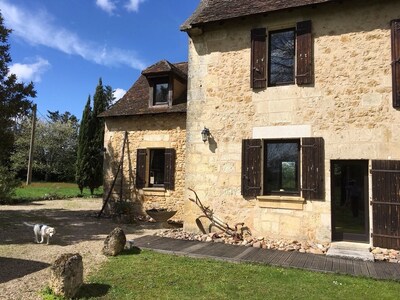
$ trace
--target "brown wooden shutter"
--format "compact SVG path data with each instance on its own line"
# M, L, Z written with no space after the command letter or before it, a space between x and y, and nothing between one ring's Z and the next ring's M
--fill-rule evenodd
M147 154L147 150L145 149L137 149L137 156L136 175L136 188L139 189L144 188L146 183L146 166Z
M373 160L371 172L372 174L372 204L373 226L373 231L372 235L373 239L373 246L394 249L400 249L400 160Z
M266 87L266 56L267 52L266 45L266 28L257 28L251 30L251 69L250 74L251 72L251 88L257 89Z
M296 30L297 63L296 81L298 85L305 85L313 83L312 56L312 44L311 25L311 21L304 21L297 23Z
M302 196L307 200L324 200L325 196L324 189L324 142L323 138L302 138L302 143L301 147L302 151Z
M165 189L172 190L174 190L175 176L175 165L176 153L175 149L170 148L172 149L165 149L165 157L164 178L164 183Z
M253 196L253 197L257 196L261 194L261 158L262 140L258 139L251 139L247 140L243 140L242 145L242 182L241 191L243 196L248 197Z
M400 19L398 20L391 20L391 42L392 64L392 86L393 108L400 108Z

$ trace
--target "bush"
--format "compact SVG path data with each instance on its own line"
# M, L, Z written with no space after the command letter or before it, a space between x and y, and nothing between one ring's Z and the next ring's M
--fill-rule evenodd
M19 180L16 179L15 174L15 173L9 170L5 167L4 166L0 166L0 204L9 204L13 202L12 198L13 194L14 196L15 190L20 184Z

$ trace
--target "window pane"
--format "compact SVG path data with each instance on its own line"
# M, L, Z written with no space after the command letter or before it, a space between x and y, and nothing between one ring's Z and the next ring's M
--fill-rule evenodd
M298 183L299 161L299 144L296 140L292 142L270 142L266 143L265 151L264 178L264 188L267 194L276 193L298 193Z
M169 84L167 83L159 83L154 85L154 104L167 103L168 101Z
M273 32L270 33L269 44L269 85L274 85L294 83L294 76L295 54L295 33L293 29L285 31Z
M165 149L150 149L149 175L149 186L163 186L164 184L164 179L165 157Z

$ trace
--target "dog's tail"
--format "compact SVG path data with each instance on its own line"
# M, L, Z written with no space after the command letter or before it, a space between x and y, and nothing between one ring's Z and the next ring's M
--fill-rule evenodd
M23 222L23 224L30 227L34 227L36 225L28 223L27 222Z

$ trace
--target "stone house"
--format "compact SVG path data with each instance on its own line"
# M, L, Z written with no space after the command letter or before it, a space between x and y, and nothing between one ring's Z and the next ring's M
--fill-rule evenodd
M205 204L213 209L216 215L231 224L243 221L252 229L254 235L321 242L342 240L362 242L389 248L400 248L400 69L400 0L362 0L344 1L322 0L235 0L203 0L181 28L189 37L188 106L186 132L187 137L185 182L187 188L193 188ZM199 231L195 219L202 213L191 201L185 201L184 230ZM209 131L208 141L202 142L200 134L205 126ZM193 196L186 188L185 199Z
M145 210L154 208L158 209L162 208L178 211L173 219L180 220L183 216L185 161L186 120L187 90L187 62L173 64L165 60L162 60L142 71L141 75L123 97L107 111L99 115L105 119L104 195L110 194L110 206L117 200L121 199L132 204L136 214L145 214ZM116 176L119 166L122 171L122 176Z

